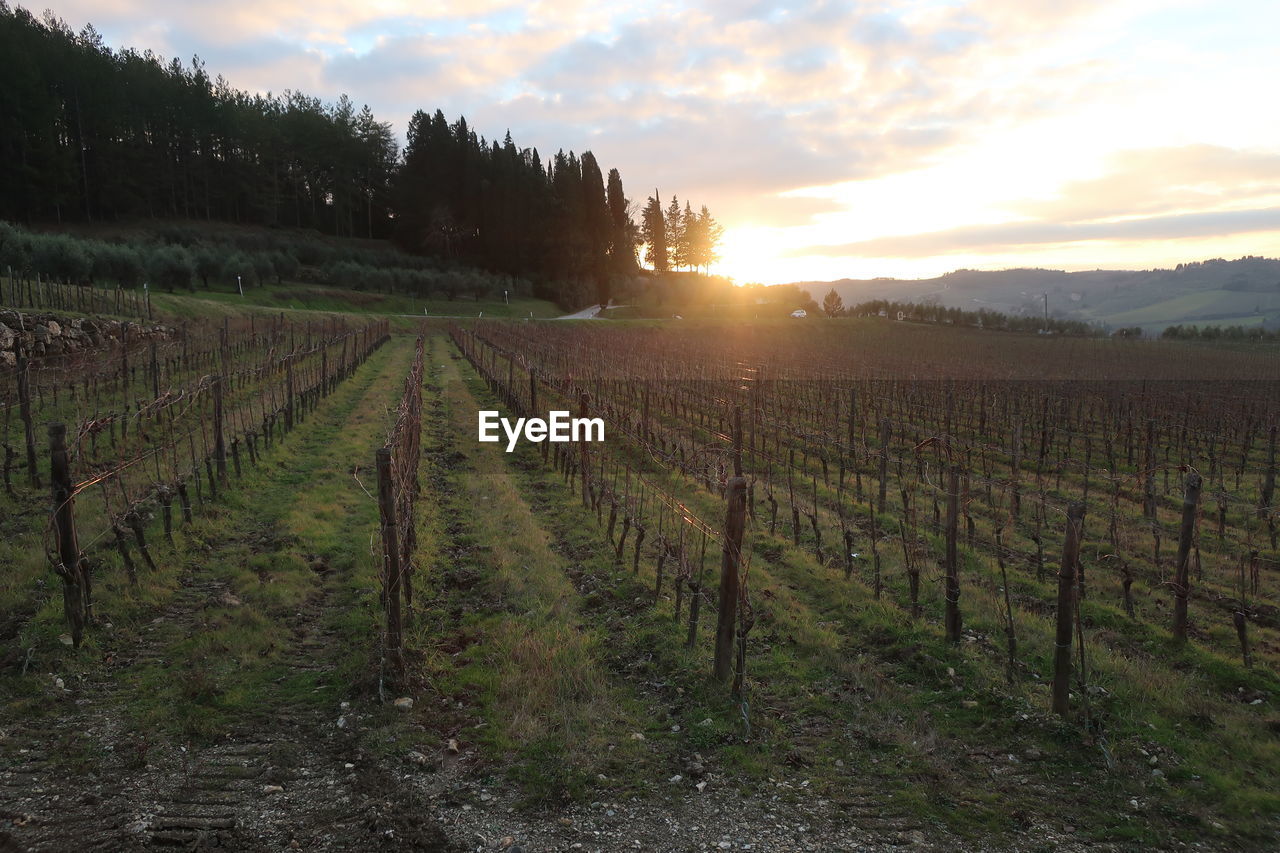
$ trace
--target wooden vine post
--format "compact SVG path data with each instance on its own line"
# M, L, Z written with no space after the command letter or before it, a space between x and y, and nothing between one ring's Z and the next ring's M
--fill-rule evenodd
M1154 419L1148 419L1147 424L1146 440L1144 454L1143 501L1145 516L1154 522L1157 516L1157 503L1155 480L1155 432L1156 424Z
M1277 468L1276 457L1277 435L1277 426L1273 424L1270 428L1269 433L1267 459L1268 459L1263 482L1260 493L1260 498L1257 513L1258 519L1265 519L1273 506Z
M60 422L49 425L50 454L53 510L53 531L59 559L54 568L63 581L64 609L70 628L74 647L79 648L89 616L91 604L89 578L79 546L74 521L74 495L66 444L66 426Z
M150 352L150 371L152 382L152 393L153 399L159 398L159 375L158 346L154 336L150 342L149 348Z
M1176 641L1185 642L1187 638L1187 629L1190 555L1194 536L1195 524L1202 484L1201 474L1191 470L1186 477L1182 517L1181 521L1174 587L1175 600L1174 605L1173 636Z
M584 508L589 508L591 504L589 479L590 479L589 449L589 430L583 429L579 444L581 471L581 495ZM579 415L584 421L588 418L589 400L587 392L583 391L579 396ZM618 548L621 553L621 541Z
M384 639L384 654L397 678L403 675L400 570L399 544L397 532L391 452L390 448L384 447L376 450L376 464L379 506L383 544L383 595L387 621Z
M16 360L17 366L17 386L20 418L23 423L30 486L34 488L40 487L31 410L29 365L23 347L19 343Z
M726 687L730 686L733 672L735 628L736 629L742 542L745 525L746 505L746 480L741 477L733 477L728 482L717 624L713 672L713 677Z
M878 471L879 487L877 505L875 511L879 513L884 513L885 509L887 494L888 464L888 447L891 436L891 424L889 418L883 418L880 427L880 444L879 467Z
M224 413L222 379L221 375L215 375L211 382L213 401L213 416L214 452L217 476L220 483L225 486L227 482L227 450L224 433Z
M958 575L958 551L957 546L958 530L960 478L960 469L958 465L952 465L949 472L945 542L945 625L947 640L957 644L961 639L962 620L958 604L960 595Z
M291 432L294 424L294 391L293 368L293 356L292 354L285 357L286 385L285 424L285 432Z
M733 422L733 459L734 477L743 477L743 447L742 414L741 406L737 405L734 409Z
M1052 711L1065 717L1069 711L1069 681L1072 667L1071 656L1076 598L1075 577L1080 548L1080 538L1085 511L1085 503L1077 501L1068 506L1062 561L1059 573L1059 587L1057 601L1053 683L1052 688Z

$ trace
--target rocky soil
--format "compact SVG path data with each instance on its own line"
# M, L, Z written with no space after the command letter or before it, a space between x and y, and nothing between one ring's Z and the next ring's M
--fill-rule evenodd
M70 317L46 313L38 313L3 310L0 314L0 366L13 366L16 362L16 354L19 346L33 357L39 358L97 350L117 345L127 329L128 339L135 342L154 339L165 340L175 337L176 329L162 325L145 325L133 322L87 317Z

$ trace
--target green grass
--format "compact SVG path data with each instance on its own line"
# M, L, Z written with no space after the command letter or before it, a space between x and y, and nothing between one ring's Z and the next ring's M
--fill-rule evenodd
M476 301L471 299L424 299L404 294L389 294L355 290L316 284L286 283L247 287L242 297L237 291L201 290L190 293L153 293L152 300L154 310L175 317L215 315L228 311L257 310L296 310L356 314L425 315L474 318L483 313L485 317L504 318L547 318L564 313L550 301L528 298L513 298L508 305L501 298Z
M1090 316L1116 326L1139 324L1156 330L1175 323L1226 325L1256 325L1267 312L1280 309L1280 295L1268 293L1216 290L1204 290L1179 295L1136 308L1107 313L1105 303L1089 312Z
M428 395L435 445L429 453L428 474L444 504L441 518L450 518L450 548L428 580L419 621L436 629L413 639L422 646L422 675L433 687L468 707L479 721L450 721L447 730L467 726L459 736L464 749L479 747L489 761L505 763L507 775L520 785L529 804L545 804L581 796L601 773L609 778L644 763L643 744L624 735L644 726L626 687L612 683L600 664L609 638L581 617L579 596L564 572L564 562L522 498L499 448L457 440L458 435L469 436L477 404L440 338L431 347L432 376Z
M140 568L138 587L129 586L112 554L95 554L98 625L90 628L84 646L76 652L56 639L63 629L60 596L47 593L24 630L23 642L35 648L35 665L25 679L5 673L0 689L7 698L6 716L39 715L40 693L30 686L50 670L72 677L100 677L101 662L129 649L154 649L119 671L119 701L136 732L183 738L212 738L279 708L317 709L352 691L365 689L374 671L376 580L368 536L377 531L377 506L353 478L353 465L367 477L412 354L411 341L400 337L381 349L313 413L251 467L188 525L177 525L173 549L152 531L157 573ZM337 658L314 672L295 669L293 656L311 620L342 638L327 650ZM47 573L42 563L31 560L37 576Z
M221 727L272 708L334 704L353 682L319 673L297 672L281 656L296 644L294 616L328 592L327 606L317 618L343 638L335 649L352 669L370 673L370 610L376 566L362 530L377 530L377 506L354 482L353 467L371 470L374 450L383 443L391 407L412 355L410 341L398 338L378 352L319 410L276 448L269 466L256 472L257 481L243 482L228 499L225 515L210 522L222 537L215 549L216 559L202 567L202 572L227 582L240 603L203 611L206 622L187 658L195 667L206 693L197 696L175 695L166 685L168 666L144 672L139 680L144 696L155 696L140 716L144 726L180 721L188 734L211 734ZM364 614L366 619L348 620L349 614Z
M798 798L823 797L911 827L943 826L978 847L1002 842L1035 823L1074 824L1086 839L1147 846L1232 837L1243 846L1264 844L1279 812L1274 712L1235 701L1236 687L1280 695L1280 681L1265 667L1246 672L1229 655L1231 636L1207 645L1171 647L1140 579L1139 620L1126 617L1092 556L1084 615L1090 634L1090 683L1106 690L1091 701L1115 769L1077 719L1062 721L1047 713L1051 642L1047 614L1015 610L1022 673L1012 686L1004 678L998 574L984 554L964 552L961 607L975 641L952 646L942 635L936 573L925 574L922 620L907 618L901 568L886 548L884 598L875 600L864 567L846 582L840 569L816 562L808 533L793 547L784 506L777 535L769 536L764 516L749 529L751 591L758 618L750 639L745 709L708 679L714 606L705 604L695 647L684 649L686 622L672 623L671 576L655 602L653 556L643 554L638 575L614 565L612 544L573 491L527 444L512 454L472 441L475 410L495 403L477 375L439 335L429 342L415 604L406 641L416 708L409 716L376 715L363 735L370 754L384 756L457 738L479 773L498 772L519 786L530 805L662 791L695 752L732 786L776 793L770 779L808 780ZM162 569L130 587L109 553L99 572L99 616L114 626L95 628L78 654L61 644L61 604L33 534L0 540L0 558L17 567L0 579L0 606L34 612L18 645L36 650L32 671L20 679L11 660L0 683L6 719L49 711L48 674L97 676L111 655L143 644L162 655L118 670L133 737L214 738L273 709L316 711L377 692L377 509L368 493L373 448L380 444L412 352L403 336L385 347L190 526L177 528L177 548L154 546ZM316 672L295 667L299 613L310 609L310 620L333 636ZM671 475L659 481L707 520L723 514L721 499ZM1053 578L1010 566L1012 592L1049 601ZM68 767L90 768L101 762L92 741L58 745ZM218 584L219 594L187 597L190 584ZM713 582L720 559L711 549L706 580ZM1150 754L1158 755L1163 778L1151 775Z
M897 793L890 810L911 821L944 824L963 836L1014 833L1050 801L1061 803L1064 820L1101 839L1167 843L1215 835L1214 822L1250 844L1271 837L1280 806L1274 787L1280 758L1272 733L1274 712L1237 701L1239 688L1280 696L1280 682L1266 666L1243 670L1228 635L1178 648L1167 640L1167 591L1139 572L1137 621L1123 615L1114 581L1088 556L1091 572L1084 612L1089 638L1090 685L1106 691L1090 698L1097 729L1087 732L1079 712L1066 722L1048 714L1053 614L1017 607L1014 617L1019 640L1020 677L1010 686L1003 675L1002 598L993 559L964 550L961 608L972 639L954 647L941 636L942 599L936 567L927 555L922 587L923 619L908 618L904 574L892 548L882 547L887 594L878 602L871 593L867 567L846 583L839 568L817 563L808 529L793 547L785 507L778 535L769 536L766 521L751 526L751 588L758 621L751 637L748 682L754 738L747 743L723 696L703 693L725 723L723 741L696 730L688 735L692 748L717 748L717 758L747 780L800 770L824 796L848 796L862 788L857 779ZM687 666L704 676L710 661L705 639L690 657L671 640L682 631L669 623L644 634L656 612L670 613L671 600L628 607L629 602L652 601L653 556L642 560L639 580L609 567L610 560L583 556L608 550L593 522L529 447L510 457L525 470L521 490L545 528L554 532L559 550L597 578L587 611L610 632L611 669L631 680L642 677L683 685ZM675 475L650 474L704 519L721 518L723 502ZM1053 601L1053 568L1041 580L1019 564L1010 568L1011 587L1022 599ZM616 441L605 448L637 467L644 460ZM1006 532L1005 544L1027 550L1025 535ZM1137 560L1145 545L1121 541L1121 548ZM989 522L978 518L979 540L990 542ZM892 513L880 519L883 533L897 530ZM1255 649L1273 635L1254 626ZM1158 754L1162 776L1153 775L1149 756ZM1206 586L1226 589L1208 568ZM835 496L824 486L818 492L828 504ZM934 535L925 554L941 550ZM1041 755L1032 762L1022 759L1028 749ZM629 667L647 660L643 676Z

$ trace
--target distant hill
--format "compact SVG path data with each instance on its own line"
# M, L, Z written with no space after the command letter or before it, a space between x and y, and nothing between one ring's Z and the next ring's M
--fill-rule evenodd
M1268 326L1280 329L1280 259L1246 257L1235 260L1216 259L1177 265L1175 269L1074 271L1019 269L996 271L959 270L930 279L906 280L887 278L794 283L819 302L833 286L847 306L879 298L906 301L936 301L942 305L972 310L984 307L1010 314L1040 314L1047 294L1050 315L1103 323L1111 327L1138 326L1153 334L1173 324Z

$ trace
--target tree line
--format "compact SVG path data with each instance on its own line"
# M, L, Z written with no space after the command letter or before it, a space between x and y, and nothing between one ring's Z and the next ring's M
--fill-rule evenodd
M1077 336L1096 336L1109 334L1105 327L1079 320L1049 317L1047 323L1043 317L1033 315L1017 316L986 309L970 311L933 304L923 304L885 300L871 300L846 309L839 294L832 288L823 299L822 310L828 316L880 316L897 319L900 313L903 320L1009 331L1034 332L1046 330L1052 333ZM1242 341L1280 341L1280 331L1262 326L1178 324L1166 327L1160 334L1161 338L1171 340ZM1138 339L1145 336L1141 326L1128 326L1109 330L1112 337Z
M869 300L845 310L840 295L832 288L824 298L822 308L827 315L876 316L926 323L961 326L1002 331L1037 332L1045 331L1056 334L1079 336L1095 336L1106 333L1102 328L1084 321L1052 317L1010 315L984 308L972 311L937 304L904 302L888 300Z
M393 237L406 250L459 260L501 272L534 275L537 295L577 304L593 299L606 303L614 280L636 274L636 232L619 170L611 169L606 180L593 153L558 152L544 165L537 148L518 148L508 132L502 141L487 142L461 117L451 124L439 109L432 114L418 110L409 122L404 156L393 183L397 220Z
M713 219L705 205L696 214L687 200L682 211L677 196L673 195L664 214L657 189L649 198L641 214L640 240L647 248L647 258L654 272L659 273L681 269L696 270L700 268L709 273L710 264L719 259L718 246L723 234L723 227Z
M5 84L0 89L0 219L32 225L147 219L180 219L314 230L339 237L391 238L400 248L456 265L466 264L500 274L528 276L539 295L568 304L607 300L614 283L638 273L637 250L646 241L655 270L709 268L722 230L705 209L680 208L674 196L667 214L645 215L646 226L660 221L660 236L637 226L617 168L604 174L593 153L558 152L544 162L536 148L518 148L508 132L501 142L478 135L462 116L450 124L441 111L415 113L407 128L405 149L400 151L390 125L344 96L331 104L297 91L253 94L236 89L222 76L212 77L197 56L190 65L131 48L111 49L91 25L77 32L49 11L40 17L0 0L0 51L7 59Z
M638 274L637 249L645 244L655 273L681 268L710 270L723 229L704 206L695 215L687 201L682 212L675 195L665 216L654 196L649 199L638 228L618 169L609 169L606 179L593 153L558 152L544 165L537 148L518 148L508 131L503 140L488 142L461 118L451 124L439 109L433 115L418 110L409 123L403 162L394 177L397 218L394 240L408 250L455 258L503 272L535 274L535 294L578 305L591 300L604 304L618 285Z
M110 49L90 24L77 33L49 11L41 18L0 0L0 54L6 57L5 83L0 89L0 218L28 223L156 218L179 218L312 228L340 236L385 237L390 219L389 184L398 150L389 123L377 121L367 106L358 110L346 96L331 105L297 91L261 95L236 90L222 77L211 78L198 57L187 67L176 59L166 62L149 50Z
M1247 341L1265 341L1272 342L1280 340L1280 330L1268 328L1262 325L1254 326L1230 325L1226 326L1210 325L1201 326L1180 324L1167 327L1160 333L1163 339L1182 340Z

